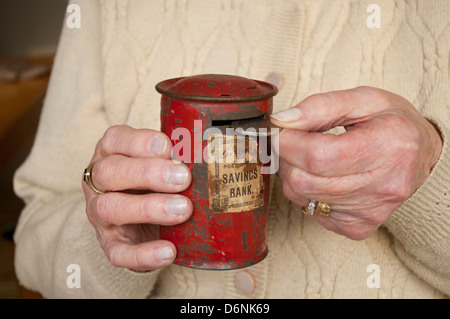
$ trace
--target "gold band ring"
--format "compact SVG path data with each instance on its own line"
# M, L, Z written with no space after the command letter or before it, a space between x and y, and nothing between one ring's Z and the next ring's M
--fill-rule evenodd
M102 194L104 193L100 191L96 188L95 187L92 182L92 170L95 164L95 162L92 162L84 171L83 177L83 181L86 183L91 190L98 194Z
M319 202L315 200L311 200L308 205L308 207L302 207L302 212L307 215L312 215L316 212L321 215L325 216L329 216L331 209L331 205L327 203Z

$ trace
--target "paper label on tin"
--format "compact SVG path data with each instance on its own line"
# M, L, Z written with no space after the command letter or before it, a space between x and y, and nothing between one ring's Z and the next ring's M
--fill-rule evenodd
M255 139L226 135L212 135L208 140L208 177L209 199L210 209L214 212L240 212L254 209L263 206L264 202L264 188L263 177L261 174L261 163L257 154L257 144Z

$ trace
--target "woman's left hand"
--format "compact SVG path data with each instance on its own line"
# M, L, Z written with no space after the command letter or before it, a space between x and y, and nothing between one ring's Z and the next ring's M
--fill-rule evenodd
M442 148L442 140L436 128L415 109L406 99L387 91L369 87L359 87L354 89L311 95L294 107L274 114L271 119L272 123L283 128L279 135L279 146L280 166L277 174L280 178L285 196L298 205L305 206L312 200L332 204L329 216L314 214L310 216L317 222L328 229L356 240L367 238L371 234L387 219L393 211L407 199L425 182L438 159ZM343 126L347 132L339 135L323 133L337 126Z

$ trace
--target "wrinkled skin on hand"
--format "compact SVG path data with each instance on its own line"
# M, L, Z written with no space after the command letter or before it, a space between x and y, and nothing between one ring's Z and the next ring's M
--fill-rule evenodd
M191 215L193 208L191 201L184 196L176 194L187 188L191 181L190 170L183 164L171 160L171 140L161 132L143 129L138 130L124 125L110 127L97 144L91 163L95 163L92 172L92 184L104 194L96 194L83 181L82 185L86 200L86 213L97 234L97 238L106 256L114 266L127 268L138 271L152 270L164 267L172 263L176 255L176 249L171 242L159 239L159 225L174 225L186 221Z
M279 145L280 167L277 174L283 186L283 192L288 199L301 206L307 206L311 199L331 204L332 210L329 216L315 214L310 217L326 228L351 239L360 240L368 237L391 215L394 210L406 200L425 182L438 159L442 148L442 140L436 128L416 110L414 106L405 99L388 91L369 87L358 87L354 89L311 95L294 107L274 114L271 119L272 123L283 128L279 135ZM345 127L345 133L337 135L323 133L337 126Z

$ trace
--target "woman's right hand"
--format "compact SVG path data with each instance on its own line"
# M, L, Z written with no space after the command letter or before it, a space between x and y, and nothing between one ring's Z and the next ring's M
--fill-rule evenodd
M95 163L92 170L92 184L104 194L98 194L89 188L86 183L82 183L86 201L86 211L88 219L96 230L97 238L106 256L114 266L127 268L138 271L154 270L171 264L176 257L176 248L171 242L159 239L159 225L174 225L186 221L192 213L193 207L189 198L176 194L186 189L191 183L190 170L183 164L171 160L172 143L164 133L147 129L134 129L128 126L120 125L109 128L97 144L95 151L90 163ZM148 191L141 194L132 190L140 191Z

